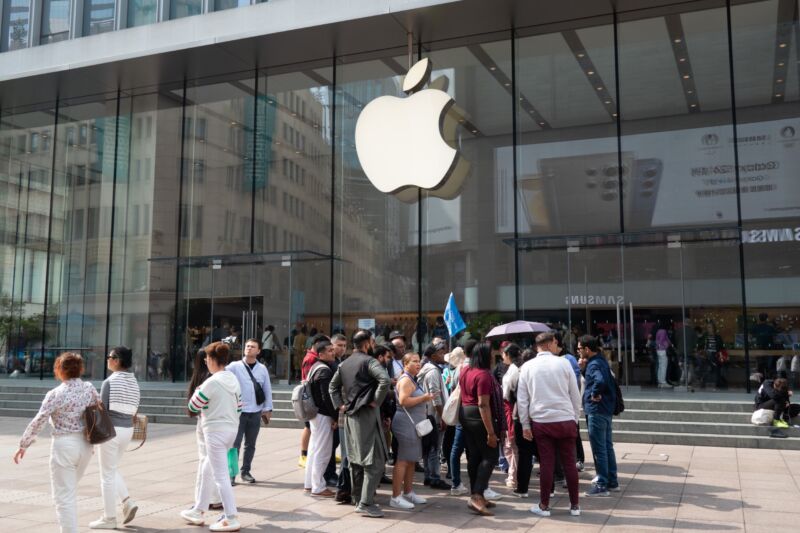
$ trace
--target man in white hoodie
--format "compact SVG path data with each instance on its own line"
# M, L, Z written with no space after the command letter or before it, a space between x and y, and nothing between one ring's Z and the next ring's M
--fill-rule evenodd
M574 373L568 361L555 355L558 351L558 344L552 332L540 333L536 338L537 356L524 364L521 369L517 391L517 405L524 438L529 441L535 438L540 456L540 486L541 502L531 507L531 512L540 516L550 516L549 498L553 482L556 450L559 453L567 481L571 504L570 515L579 516L578 476L575 457L575 442L581 400Z

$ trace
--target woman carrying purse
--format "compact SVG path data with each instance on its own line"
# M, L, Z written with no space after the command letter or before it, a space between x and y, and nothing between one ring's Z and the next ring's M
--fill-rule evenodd
M85 435L85 425L81 417L88 406L95 404L101 399L93 385L80 379L85 367L81 355L73 352L64 352L54 361L54 374L62 383L47 393L37 414L27 427L19 443L19 448L12 459L18 464L25 455L28 448L49 419L51 427L50 469L52 493L61 533L78 533L77 514L77 485L84 473L92 454L92 447Z
M398 380L396 387L398 398L398 408L393 418L392 431L398 442L398 449L392 479L392 497L390 501L390 507L408 510L413 509L416 504L422 504L427 503L425 499L416 495L413 490L413 478L416 464L422 457L422 437L418 434L416 425L426 420L425 403L432 400L431 394L424 392L418 384L415 379L421 368L420 357L415 353L406 353L402 359L404 371Z

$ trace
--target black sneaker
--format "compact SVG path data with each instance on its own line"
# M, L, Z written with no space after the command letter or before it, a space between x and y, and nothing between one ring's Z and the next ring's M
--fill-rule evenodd
M430 488L434 489L443 490L449 490L451 489L451 485L440 479L435 479L437 480L431 480L429 484Z
M256 480L251 476L249 472L245 472L240 475L242 481L246 482L251 484L256 483Z
M418 463L415 463L415 472L420 473L424 473L425 471L424 467Z
M231 486L235 486L236 484L235 477L231 477L230 479L231 483Z
M389 484L389 486L392 482L392 480L384 474L381 478L379 482L381 484Z

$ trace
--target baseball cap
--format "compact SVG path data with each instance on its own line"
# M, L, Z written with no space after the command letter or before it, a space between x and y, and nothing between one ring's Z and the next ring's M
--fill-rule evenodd
M396 338L402 338L405 342L406 338L405 335L400 331L399 330L395 330L390 333L389 338L390 341L395 339Z

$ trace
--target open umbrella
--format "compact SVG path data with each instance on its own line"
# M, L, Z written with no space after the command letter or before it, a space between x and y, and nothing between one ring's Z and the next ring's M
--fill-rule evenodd
M486 336L488 338L505 336L519 334L533 334L551 331L550 327L543 323L538 322L520 321L515 321L494 327Z

